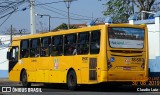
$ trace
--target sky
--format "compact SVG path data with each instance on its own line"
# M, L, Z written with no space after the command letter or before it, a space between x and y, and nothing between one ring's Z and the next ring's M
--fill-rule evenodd
M76 0L78 1L73 1L70 6L70 17L72 18L74 18L70 20L71 25L72 24L83 24L88 22L91 21L87 19L105 17L102 12L106 9L105 8L102 4L103 4L107 1L105 0ZM51 29L53 29L63 23L68 23L67 16L67 8L64 2L61 2L58 1L64 1L62 0L35 0L35 5L36 3L35 10L35 14L44 14L49 15L52 17L59 17L57 18L51 18ZM0 27L0 31L4 31L5 32L11 25L18 30L25 29L28 31L30 31L30 17L29 2L27 2L18 7L19 12L18 10L16 13L12 14L10 18ZM36 16L36 29L41 30L48 29L48 18L47 16L39 17L41 16ZM38 4L51 3L49 2L60 2L60 3L55 3L43 5L36 5ZM0 20L0 25L5 19L7 18L4 18ZM27 10L23 11L21 10L24 8L28 8ZM82 19L84 20L72 20L74 19ZM62 19L65 18L67 19Z

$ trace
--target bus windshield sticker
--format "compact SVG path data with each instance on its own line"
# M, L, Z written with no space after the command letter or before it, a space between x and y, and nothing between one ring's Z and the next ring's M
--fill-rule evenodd
M59 59L55 58L54 59L54 69L57 70L59 66Z
M109 39L110 43L110 44L112 47L116 47L129 48L142 48L144 43L142 42L144 41L130 40L116 39Z
M88 57L82 57L82 63L88 63Z
M114 62L115 60L114 56L113 58L112 56L110 59L110 62Z

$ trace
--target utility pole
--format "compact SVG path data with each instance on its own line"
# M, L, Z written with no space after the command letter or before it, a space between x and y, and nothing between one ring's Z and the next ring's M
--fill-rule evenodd
M35 22L36 24L35 19L35 0L30 0L30 22L31 34L35 34L36 33L36 29Z
M69 9L72 1L78 1L76 0L64 0L65 3L68 11L68 29L70 29L70 13Z
M48 26L49 24L48 30L50 33L51 29L50 30L51 26L51 19L52 17L50 15L46 14L35 14L36 16L40 16L42 18L44 16L48 16Z
M11 24L10 36L10 45L12 42L12 37L13 31L12 26Z
M49 14L49 31L50 33L51 22L50 23L51 17Z

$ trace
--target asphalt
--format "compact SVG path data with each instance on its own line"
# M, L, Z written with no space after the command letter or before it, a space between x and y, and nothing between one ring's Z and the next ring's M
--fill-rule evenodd
M10 82L8 78L0 78L0 86L7 86L5 85L15 86L20 84L20 82L15 82L11 81Z
M27 93L25 92L12 92L8 93L1 92L2 87L15 87L22 88L21 84L18 82L12 82L7 79L8 78L2 78L4 79L0 79L0 95L160 95L160 86L148 86L150 85L144 86L133 86L129 85L117 86L109 86L109 87L105 85L86 85L78 86L77 90L76 91L72 91L68 90L66 85L64 84L50 84L46 85L38 84L33 84L32 88L41 88L42 92ZM155 88L159 90L157 91L138 91L136 90L140 88L143 89L153 89Z

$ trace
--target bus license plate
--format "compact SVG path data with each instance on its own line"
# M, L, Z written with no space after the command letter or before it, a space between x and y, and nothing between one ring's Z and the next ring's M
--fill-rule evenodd
M123 67L123 70L131 70L131 67Z

